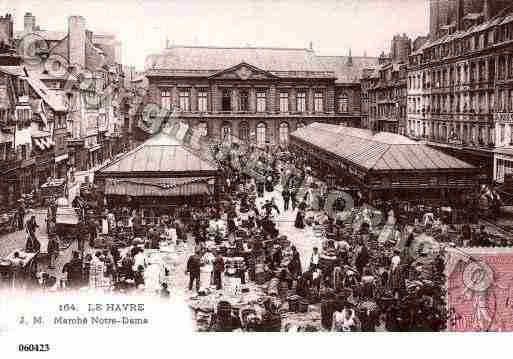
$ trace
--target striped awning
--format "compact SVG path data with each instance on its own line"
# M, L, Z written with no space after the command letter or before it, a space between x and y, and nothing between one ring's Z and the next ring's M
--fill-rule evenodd
M213 193L214 185L214 177L181 177L179 178L121 178L117 179L107 178L105 185L105 194L110 195L145 196L156 196L160 197L179 196L204 195L208 195Z

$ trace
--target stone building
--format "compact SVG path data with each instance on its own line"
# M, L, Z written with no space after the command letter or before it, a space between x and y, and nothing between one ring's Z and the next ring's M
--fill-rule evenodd
M355 126L361 126L360 89L359 79L362 69L377 63L377 58L345 56L319 56L310 48L211 47L171 46L159 54L147 56L145 71L149 82L147 100L167 109L180 108L180 117L193 126L197 126L214 141L230 141L235 139L261 146L268 144L288 144L289 132L313 122L325 122ZM150 133L157 130L159 126L151 126Z
M510 52L510 47L513 40L513 8L507 8L502 1L483 1L469 2L460 0L449 2L440 1L438 6L449 4L448 17L439 16L431 20L431 39L411 55L408 76L408 135L423 139L471 163L481 166L488 177L501 182L504 177L504 172L513 167L512 162L504 157L512 140L513 87L510 83L513 78L513 57ZM500 165L493 159L499 148L501 158ZM438 14L431 8L430 17Z
M23 51L26 66L32 75L40 79L55 96L61 97L66 107L67 115L67 124L66 139L68 152L67 156L62 155L59 159L66 160L67 165L78 170L84 170L99 164L122 149L124 119L121 113L120 104L123 85L123 72L120 62L120 43L113 34L96 34L87 29L85 17L79 16L69 16L66 31L52 31L41 29L36 23L36 17L30 13L26 13L24 19L24 30L15 33L19 51Z
M369 114L366 128L376 131L381 131L405 134L406 108L406 83L407 65L408 57L411 52L412 42L406 34L394 36L391 42L390 54L386 55L383 52L379 59L379 65L372 69L368 69L362 73L361 83L362 91L362 103L366 108L365 112Z

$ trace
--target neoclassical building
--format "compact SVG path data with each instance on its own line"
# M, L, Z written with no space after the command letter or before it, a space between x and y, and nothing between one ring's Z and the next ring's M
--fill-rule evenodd
M325 122L359 127L361 118L360 89L359 79L362 69L377 64L377 58L345 56L317 56L312 49L235 47L171 46L159 54L147 56L145 72L148 81L148 100L166 109L179 108L181 118L193 126L199 126L213 141L241 141L263 146L267 144L288 144L289 133L312 122ZM157 130L154 125L148 132Z

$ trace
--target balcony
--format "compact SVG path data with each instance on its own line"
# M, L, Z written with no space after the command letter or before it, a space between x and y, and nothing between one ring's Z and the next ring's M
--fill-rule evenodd
M8 172L15 169L19 167L21 160L17 158L16 153L12 152L10 152L6 155L5 159L0 160L0 174Z

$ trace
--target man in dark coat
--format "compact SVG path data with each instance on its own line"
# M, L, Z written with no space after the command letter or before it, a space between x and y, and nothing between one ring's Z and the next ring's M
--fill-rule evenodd
M359 275L363 275L363 270L368 263L369 261L369 253L367 248L363 242L363 240L360 244L360 247L358 251L356 256L355 265L358 271Z
M288 188L286 187L285 187L282 192L282 196L284 205L284 211L288 211L289 207L290 197L290 192Z
M199 291L200 285L200 279L201 259L199 253L199 251L196 251L196 253L190 256L188 260L187 265L186 274L189 273L189 290L192 291L192 289L194 281L196 282L196 290Z
M214 268L213 277L214 275L214 283L216 287L217 291L218 290L222 289L222 276L224 272L225 268L224 259L219 252L215 259L213 264Z
M81 285L83 272L82 269L82 261L79 257L79 252L74 251L72 255L72 259L67 263L63 267L62 272L67 274L67 288L74 289Z

